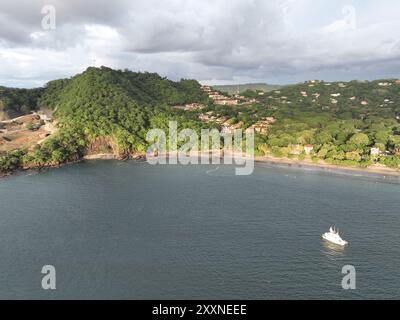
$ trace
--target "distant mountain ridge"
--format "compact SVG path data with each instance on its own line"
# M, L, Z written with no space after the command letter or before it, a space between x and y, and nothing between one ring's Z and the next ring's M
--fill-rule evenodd
M282 88L284 86L278 85L272 85L264 83L248 83L248 84L226 85L217 85L211 86L215 89L219 91L225 92L232 95L233 94L242 93L248 90L257 91L261 91L268 92Z

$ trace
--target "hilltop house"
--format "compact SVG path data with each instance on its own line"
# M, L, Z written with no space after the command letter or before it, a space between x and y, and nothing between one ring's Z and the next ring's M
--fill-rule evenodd
M267 134L268 132L268 128L269 126L265 124L261 123L258 123L254 124L246 129L246 133L250 133L251 130L253 130L258 133L261 134Z
M266 117L249 127L246 131L247 133L251 131L249 130L253 130L256 132L260 134L267 134L270 126L276 122L276 119L273 117Z
M304 146L304 150L307 155L310 155L314 148L313 145L308 144Z
M221 95L219 93L215 92L210 92L208 96L209 96L209 98L213 99L221 97Z
M227 105L231 106L238 105L238 100L234 99L226 98L217 98L219 99L215 99L214 102L217 105Z
M319 93L314 93L313 96L317 99L322 95Z
M219 92L212 90L212 88L208 86L203 86L202 88L205 93L209 95L207 96L214 101L212 102L217 105L225 105L234 106L239 104L239 100L237 99L233 99L224 95L219 93Z
M231 124L231 120L229 120L222 124L222 133L225 134L234 134L234 131L241 128L243 126L243 122L240 122L236 124Z
M378 156L382 154L382 153L379 148L373 147L372 149L371 147L370 154L372 156Z
M197 103L192 103L190 104L174 106L173 108L176 109L184 110L186 111L199 110L203 109L205 106L203 104Z

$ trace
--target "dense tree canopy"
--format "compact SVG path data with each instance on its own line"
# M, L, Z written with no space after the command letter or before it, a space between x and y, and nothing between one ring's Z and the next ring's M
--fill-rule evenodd
M221 129L221 124L199 121L199 114L212 113L229 121L230 125L238 125L245 129L268 117L276 118L276 122L268 127L268 132L256 135L256 155L272 154L276 156L293 157L296 146L313 145L311 157L316 161L321 160L331 163L365 166L377 162L396 168L400 165L400 82L391 79L367 82L329 83L316 81L283 87L271 92L247 91L241 94L254 102L231 107L212 104L196 80L172 81L153 73L143 73L90 67L85 72L70 79L51 81L44 88L28 90L0 88L0 117L9 118L43 108L53 109L60 130L43 144L30 151L24 150L0 155L0 170L8 171L26 164L55 164L79 159L92 141L105 143L104 148L111 148L122 156L146 149L145 135L150 128L168 129L168 120L177 120L181 129L187 127L197 130L209 126ZM194 102L204 104L206 109L189 111L177 110L172 107ZM302 152L298 157L303 160L306 154ZM373 156L371 148L376 148Z
M0 169L8 171L25 164L34 164L39 166L46 164L57 164L77 159L83 155L87 143L101 137L107 137L122 158L136 151L144 151L147 143L145 139L147 131L153 127L167 128L168 120L178 119L180 127L188 127L200 130L201 122L183 116L171 106L197 102L208 103L208 98L203 92L199 83L194 80L183 80L176 82L163 78L156 74L114 70L103 67L101 68L88 68L85 72L70 79L58 80L48 83L44 89L32 91L26 90L13 92L18 103L22 104L26 96L33 97L24 113L41 108L49 108L54 110L60 131L40 146L36 146L33 151L2 155L0 159Z
M37 107L37 100L40 95L43 91L42 89L32 89L34 90L22 89L6 88L0 86L0 121L9 119L17 117L28 113L32 110L35 110Z

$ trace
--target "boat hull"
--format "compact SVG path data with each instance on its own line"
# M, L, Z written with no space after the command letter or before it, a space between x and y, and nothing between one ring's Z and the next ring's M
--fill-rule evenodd
M343 247L349 244L348 243L348 242L344 240L340 239L333 239L326 234L324 234L323 233L322 238L325 240L331 243L339 246L343 246Z

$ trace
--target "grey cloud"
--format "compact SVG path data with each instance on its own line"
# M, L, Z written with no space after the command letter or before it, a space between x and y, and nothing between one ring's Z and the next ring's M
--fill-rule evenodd
M67 38L66 45L73 45L71 38L75 37L79 43L82 32L82 26L85 24L97 24L112 25L124 20L125 15L129 12L129 8L133 2L126 0L111 1L107 0L87 0L83 1L79 0L38 0L34 1L30 0L3 0L0 4L0 38L10 42L10 45L35 45L34 41L28 36L34 32L38 32L43 31L41 25L44 16L41 11L44 6L49 5L53 5L56 10L57 29L50 33L48 33L50 37L56 37ZM63 34L65 29L69 29L70 36L67 37ZM60 47L61 38L55 47ZM48 41L47 46L51 47L52 41ZM81 32L76 32L77 29L81 29Z
M2 49L13 50L22 50L23 54L31 55L32 59L23 63L24 68L55 75L61 71L71 75L68 63L58 64L55 57L46 65L47 55L64 56L67 60L73 58L74 71L82 69L94 60L112 67L154 71L175 79L182 77L203 80L219 79L224 80L248 79L258 81L264 79L272 82L305 80L311 77L327 78L354 77L370 78L393 73L393 68L400 59L400 19L380 20L377 16L369 26L361 16L362 26L354 30L336 30L324 33L324 25L319 29L296 29L288 20L288 13L294 12L293 7L313 2L309 0L202 0L172 0L168 1L152 0L119 1L99 0L36 0L3 0L0 4L0 60ZM40 9L44 4L53 4L57 11L57 30L44 33L40 26L41 16ZM0 73L1 79L19 68L12 66L12 56ZM400 8L399 3L391 0L391 8L380 4L381 12L394 11ZM328 25L341 25L340 21L331 21ZM372 14L364 7L365 18ZM86 27L95 26L92 31ZM32 70L32 79L36 76Z

